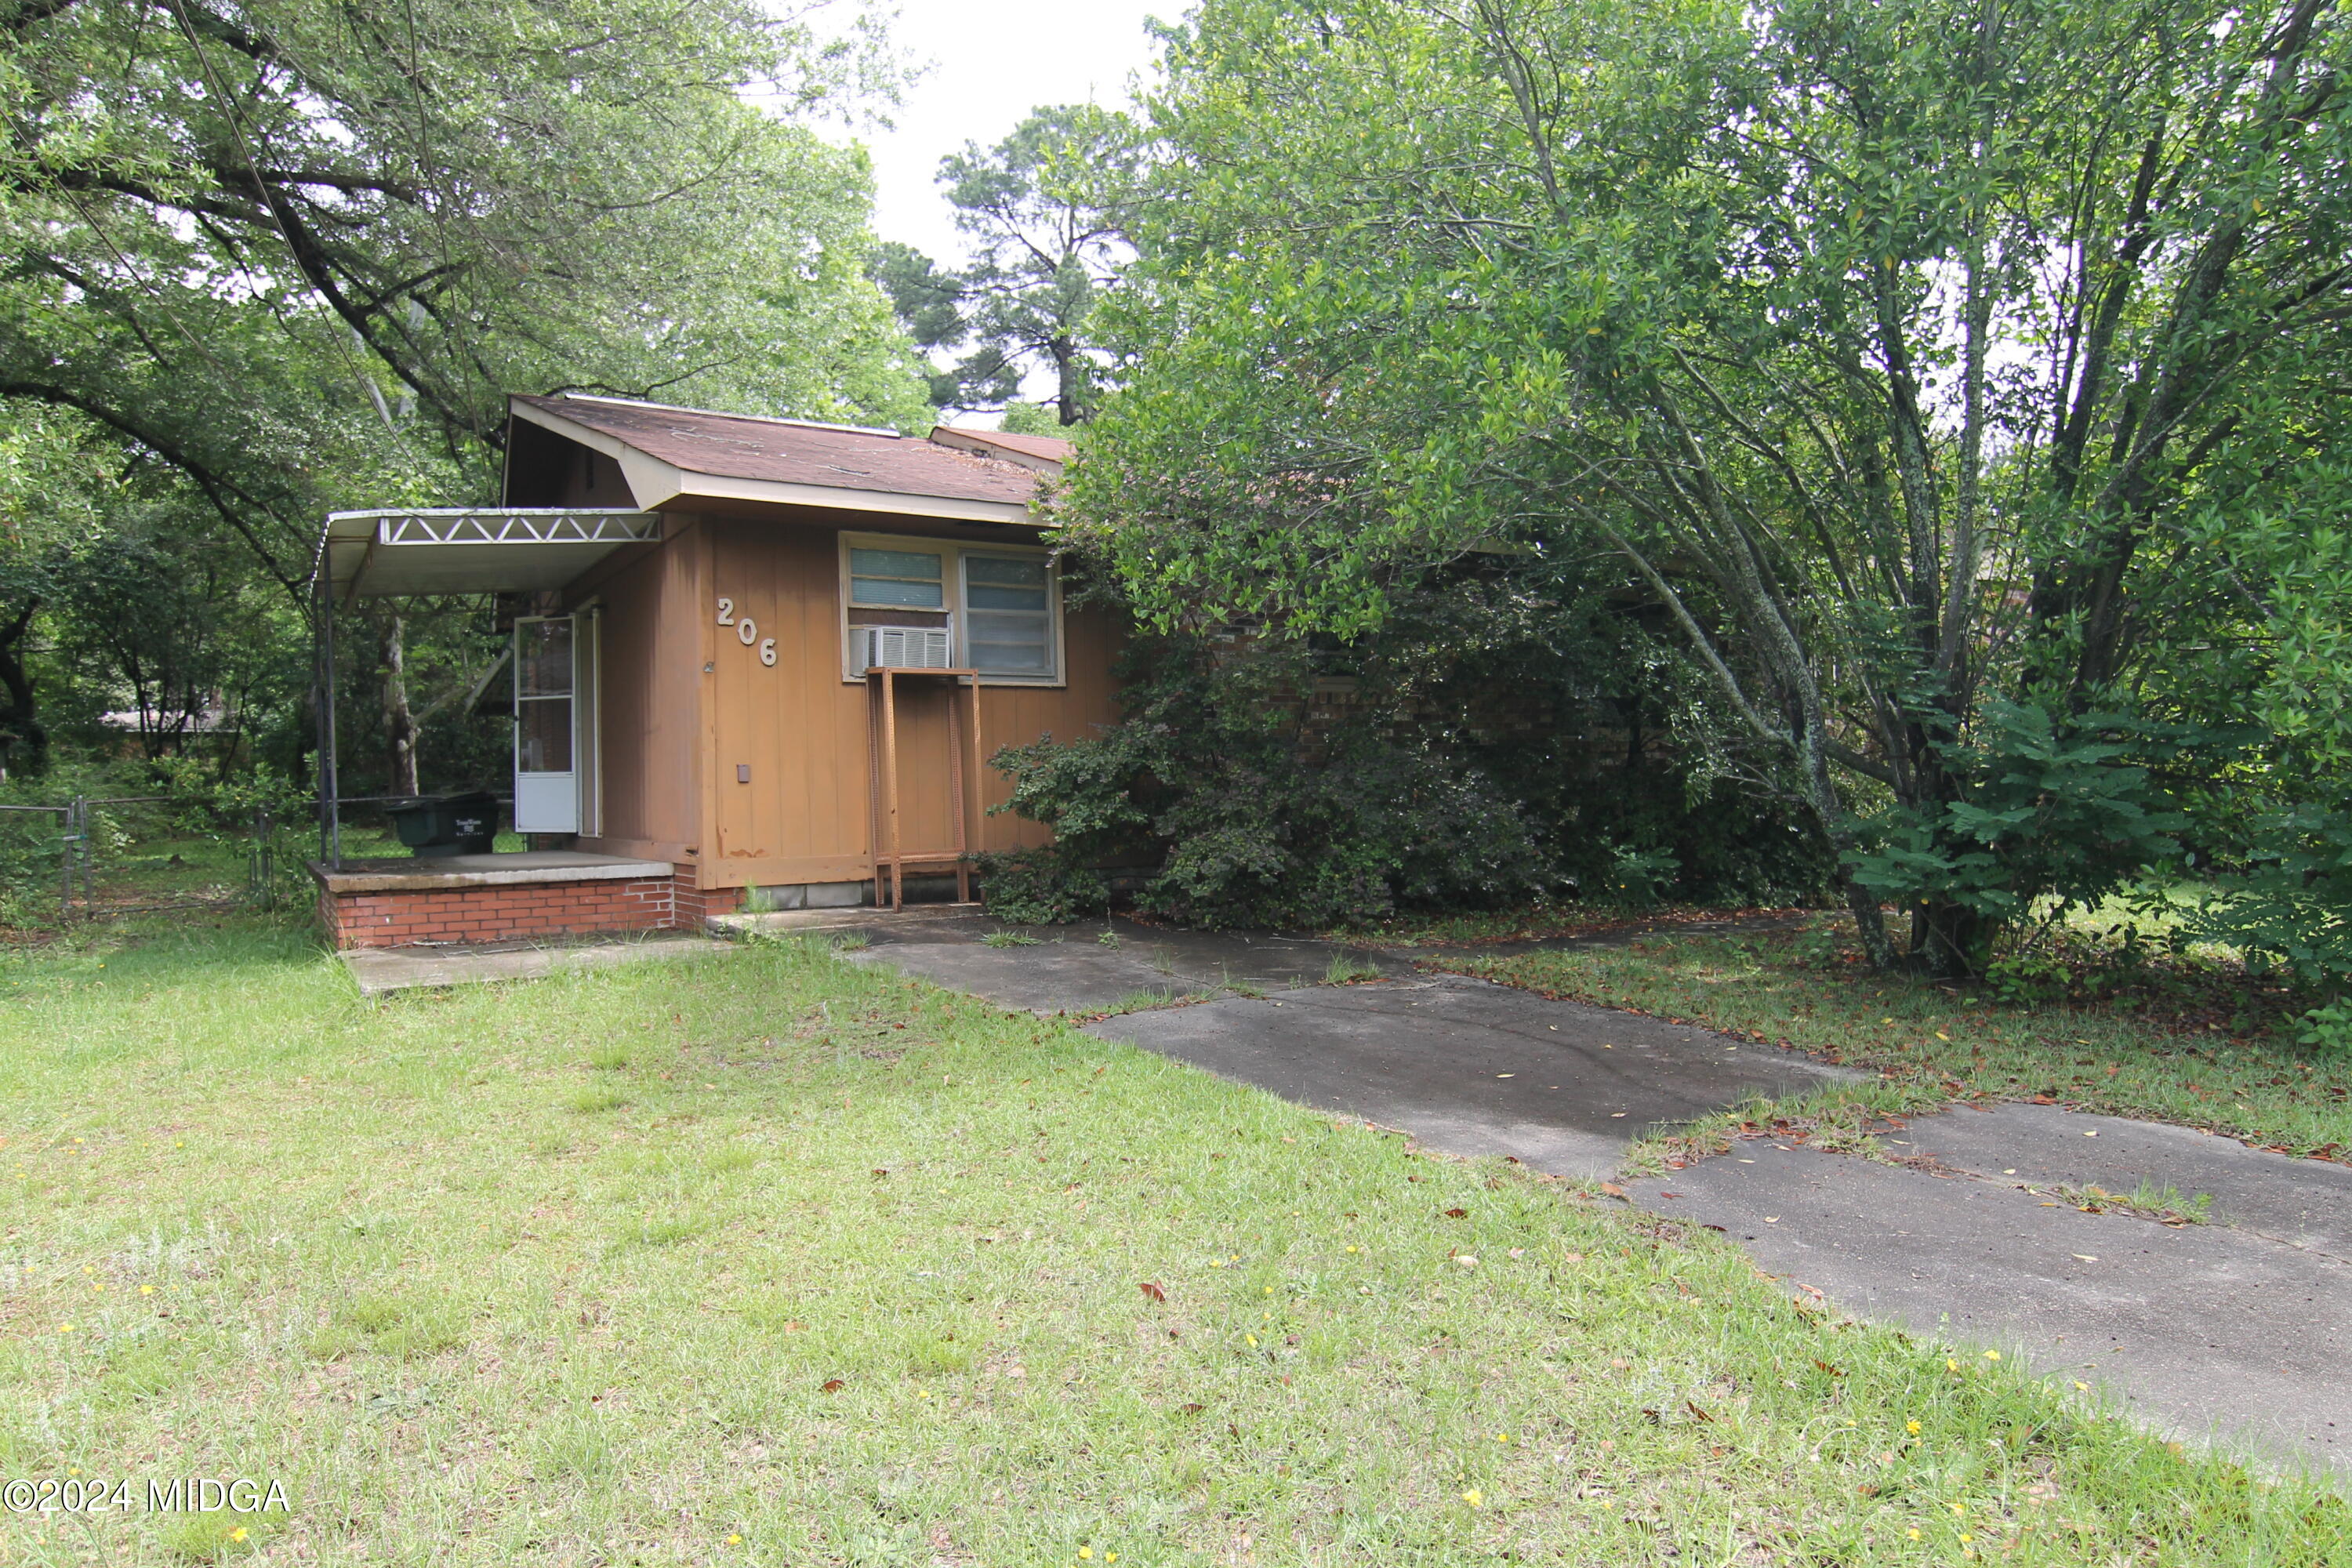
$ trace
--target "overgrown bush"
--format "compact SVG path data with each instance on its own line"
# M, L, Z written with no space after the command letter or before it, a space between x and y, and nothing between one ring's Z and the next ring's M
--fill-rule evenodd
M1090 738L1007 748L993 760L1013 783L1004 809L1052 827L1054 847L988 858L982 875L990 908L1007 920L1061 922L1106 910L1113 894L1107 870L1129 871L1139 910L1193 925L1328 929L1370 924L1403 911L1473 910L1570 894L1585 901L1637 909L1673 900L1734 903L1801 902L1822 891L1832 866L1826 847L1790 814L1719 778L1696 784L1643 745L1637 721L1625 753L1593 744L1611 714L1590 693L1601 658L1572 659L1539 638L1450 648L1426 621L1403 621L1392 641L1371 639L1345 649L1194 637L1138 639L1120 671L1128 718ZM1309 696L1336 664L1345 671L1346 705L1318 709Z
M1129 719L1093 738L1061 744L1051 738L999 752L994 763L1013 780L1004 806L1055 829L1055 848L994 860L987 881L992 909L1013 919L1067 919L1105 905L1104 867L1148 868L1135 896L1139 910L1192 924L1323 929L1374 921L1402 908L1483 907L1539 894L1557 883L1551 859L1525 815L1478 771L1363 718L1316 728L1304 723L1297 695L1312 677L1307 649L1268 647L1236 656L1204 642L1160 641L1134 651L1125 670Z

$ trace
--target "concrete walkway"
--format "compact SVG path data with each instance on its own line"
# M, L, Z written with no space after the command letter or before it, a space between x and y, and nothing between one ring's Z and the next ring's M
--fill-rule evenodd
M1825 1153L1780 1138L1741 1139L1727 1154L1627 1187L1631 1200L1662 1215L1719 1229L1793 1290L1861 1315L2021 1357L2027 1366L2103 1389L2160 1431L2352 1480L2352 1168L2269 1154L2186 1129L2019 1105L1920 1118L1882 1140L1895 1162ZM984 946L985 922L910 921L870 931L871 947L855 956L1025 1011L1112 1014L1085 1026L1302 1102L1408 1131L1430 1148L1466 1156L1508 1154L1537 1169L1584 1177L1612 1175L1635 1138L1759 1093L1788 1094L1851 1074L1702 1030L1412 968L1412 953L1260 936L1165 932L1117 921L1108 945L1094 926L1040 929L1036 945ZM2142 1184L2211 1198L2209 1224L2169 1226L2121 1211L2085 1213L2058 1188L2127 1194ZM1335 958L1387 976L1370 984L1318 985ZM1146 994L1201 1000L1125 1012ZM1541 944L1572 947L1628 940L1623 932Z
M2021 1355L2033 1370L2105 1387L2149 1425L2170 1435L2352 1477L2352 1168L2264 1152L2191 1130L2026 1104L1926 1117L1881 1140L1903 1165L1832 1154L1767 1138L1738 1141L1730 1154L1626 1186L1633 1201L1663 1215L1720 1228L1768 1270L1856 1314ZM2086 1188L2129 1195L2140 1184L2211 1198L2209 1224L2169 1225L2106 1205L2097 1214L2079 1206Z

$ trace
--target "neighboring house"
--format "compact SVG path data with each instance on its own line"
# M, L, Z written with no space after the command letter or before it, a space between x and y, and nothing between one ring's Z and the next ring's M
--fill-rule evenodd
M928 437L587 396L511 398L502 508L336 514L322 535L316 587L327 609L363 597L494 592L513 618L516 724L512 826L533 836L534 853L362 863L340 861L331 812L321 866L322 913L343 946L686 926L748 903L772 910L902 900L905 872L952 874L968 898L970 853L1040 841L1042 829L985 810L1007 787L983 763L1000 746L1085 732L1116 718L1110 668L1118 634L1108 613L1069 608L1030 502L1068 449L1055 439L940 427ZM321 736L325 797L333 798L331 723Z

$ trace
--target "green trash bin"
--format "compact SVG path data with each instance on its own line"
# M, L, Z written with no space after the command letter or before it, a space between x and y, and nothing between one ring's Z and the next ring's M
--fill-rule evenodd
M399 840L417 858L439 858L491 853L498 830L499 803L495 795L485 792L474 792L444 797L424 797L390 808L388 813Z

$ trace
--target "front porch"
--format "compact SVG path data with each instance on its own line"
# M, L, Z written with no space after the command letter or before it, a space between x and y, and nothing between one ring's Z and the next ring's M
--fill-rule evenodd
M320 888L320 921L338 949L479 943L507 941L702 929L707 900L689 870L682 874L670 862L571 851L531 851L420 858L387 858L311 863L309 869Z

